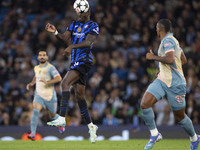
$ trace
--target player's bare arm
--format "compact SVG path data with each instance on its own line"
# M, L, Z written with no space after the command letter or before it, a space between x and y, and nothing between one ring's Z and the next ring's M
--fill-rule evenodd
M69 31L65 31L63 34L59 33L58 32L55 26L49 23L48 22L45 28L46 30L47 31L55 35L56 35L56 37L60 40L64 42L67 42L67 44L70 44L70 40L71 32Z
M183 51L181 51L181 59L182 65L186 64L187 63L187 59Z
M88 47L92 46L90 45L93 44L96 39L96 36L91 34L88 34L86 38L87 39L82 42L77 44L71 45L68 46L64 51L64 55L71 55L72 49L77 48L81 48Z
M36 81L36 77L34 76L33 80L28 84L27 83L26 89L29 90L31 88L29 87L35 85Z
M47 81L44 79L40 79L40 81L46 84L52 84L60 82L62 79L63 78L59 75L55 76L52 80Z
M166 53L166 56L163 57L155 55L152 51L153 50L149 50L151 51L146 54L146 59L149 60L154 60L164 63L169 64L173 64L175 60L174 56L174 52L172 51Z

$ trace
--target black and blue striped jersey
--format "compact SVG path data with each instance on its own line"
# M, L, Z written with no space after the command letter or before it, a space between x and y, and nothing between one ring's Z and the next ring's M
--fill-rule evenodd
M93 35L98 36L99 32L99 28L97 23L92 21L89 21L86 23L85 24L78 21L73 21L67 30L71 32L71 39L73 44L77 44L80 43L85 40L88 34L92 34ZM72 62L70 63L81 62L93 62L93 57L91 52L92 48L92 44L90 47L82 48L80 48L72 49Z

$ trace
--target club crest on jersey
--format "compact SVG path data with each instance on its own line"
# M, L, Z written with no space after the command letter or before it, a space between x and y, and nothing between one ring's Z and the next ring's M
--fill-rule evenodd
M81 32L82 28L80 27L76 30L79 32Z

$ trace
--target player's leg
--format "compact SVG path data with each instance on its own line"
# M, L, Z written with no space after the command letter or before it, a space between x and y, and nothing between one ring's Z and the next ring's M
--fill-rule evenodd
M150 84L142 99L140 107L141 107L142 113L142 117L145 123L148 127L150 131L151 135L149 142L147 144L144 149L150 149L154 146L155 142L157 142L161 140L162 139L162 135L158 132L155 122L154 117L155 119L154 113L152 109L152 106L165 95L165 93L160 82L162 82L161 81L157 79L152 83Z
M68 71L63 80L61 83L62 90L62 94L60 108L60 116L65 117L68 105L68 101L70 97L70 89L71 85L75 83L79 78L79 74L81 74L77 71L75 70L72 70Z
M61 83L62 93L61 101L60 106L60 116L55 120L47 123L47 125L53 126L57 126L57 127L59 126L64 127L66 124L65 117L67 110L68 105L68 101L70 97L70 86L74 83L79 79L79 72L75 70L72 70L68 71Z
M77 83L73 86L75 90L75 99L77 100L80 110L81 115L82 117L88 125L90 135L90 139L92 143L94 143L96 139L97 135L96 134L97 129L98 131L98 127L92 123L90 115L88 111L88 108L87 103L85 99L85 85L78 83Z
M60 114L54 113L50 113L51 119L51 120L55 120L58 119L59 115ZM58 125L58 129L59 133L63 134L65 130L65 127L59 126Z
M33 113L31 119L31 132L32 133L28 134L28 138L32 140L35 140L35 136L38 123L38 118L40 110L41 112L42 107L43 107L41 103L42 103L42 100L38 99L34 99L33 108Z
M55 113L57 112L57 97L55 92L54 90L53 96L51 100L52 101L46 101L44 102L46 107L50 113L51 120L55 120L58 119L59 115L60 114ZM65 130L65 127L58 126L58 129L61 134L63 134Z
M171 106L174 114L175 120L186 132L189 135L191 143L190 146L190 150L197 150L200 138L195 132L194 127L191 120L185 113L185 96L184 91L182 94L178 95L175 94L177 93L168 92L167 96ZM170 91L176 91L177 89L181 89L180 87ZM181 93L181 91L179 92Z
M155 130L156 130L156 125L154 119L155 115L154 117L154 111L153 113L152 107L157 101L157 100L151 93L147 92L146 91L142 99L140 107L141 107L142 113L142 117L145 122L145 123L149 128L151 132L152 130L151 134L154 136L158 134L158 131L154 132L152 131Z

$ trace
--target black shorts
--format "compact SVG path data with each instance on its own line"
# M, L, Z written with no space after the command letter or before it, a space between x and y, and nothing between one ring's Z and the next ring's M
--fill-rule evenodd
M84 85L86 85L87 76L89 71L92 67L93 66L92 63L78 62L79 63L75 62L77 63L71 63L69 71L70 70L76 70L80 73L80 77L79 80L74 83L74 84L76 83L80 83Z

